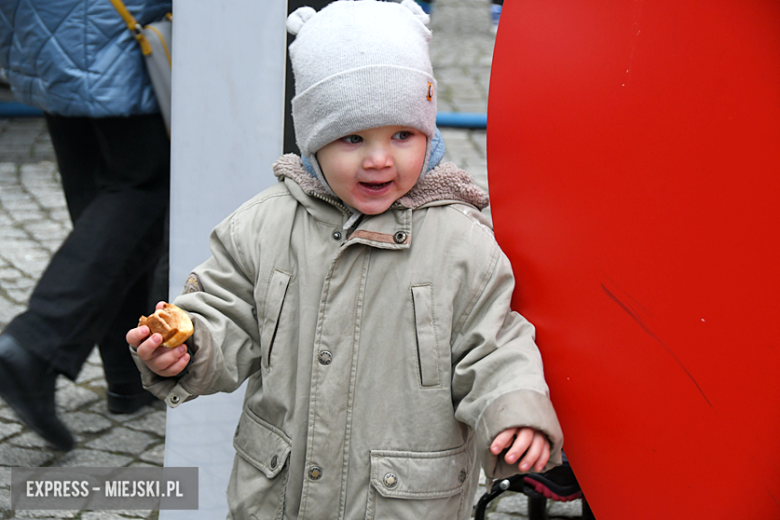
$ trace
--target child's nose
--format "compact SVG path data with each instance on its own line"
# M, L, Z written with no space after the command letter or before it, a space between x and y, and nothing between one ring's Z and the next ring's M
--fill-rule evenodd
M393 165L392 155L390 152L389 147L380 144L371 146L364 160L364 169L380 169L389 167Z

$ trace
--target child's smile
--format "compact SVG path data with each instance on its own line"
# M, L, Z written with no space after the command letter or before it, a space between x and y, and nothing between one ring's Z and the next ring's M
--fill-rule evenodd
M325 177L330 187L338 197L348 205L365 214L372 215L384 212L397 200L408 192L417 182L424 162L427 145L427 136L417 129L398 126L386 126L361 131L338 139L321 148L316 155Z

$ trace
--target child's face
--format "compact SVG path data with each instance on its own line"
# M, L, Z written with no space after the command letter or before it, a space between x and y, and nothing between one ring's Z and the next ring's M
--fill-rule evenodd
M417 181L424 162L427 145L427 136L416 129L398 126L385 126L358 132L333 141L319 150L316 155L325 177L334 193L344 202L364 214L371 215L379 214L385 211L397 200L411 190Z

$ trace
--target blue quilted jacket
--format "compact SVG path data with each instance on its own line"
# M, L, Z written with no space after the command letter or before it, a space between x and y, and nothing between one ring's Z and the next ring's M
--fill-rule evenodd
M159 111L138 43L109 0L0 0L0 62L5 69L14 94L19 101L57 115L99 117L147 114ZM126 7L142 25L155 21L171 10L171 0L125 0Z

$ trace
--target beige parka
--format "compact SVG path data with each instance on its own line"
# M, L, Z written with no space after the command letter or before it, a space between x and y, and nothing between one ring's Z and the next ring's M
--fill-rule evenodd
M508 427L529 426L546 433L552 448L550 467L561 462L562 433L549 397L532 325L509 308L515 280L509 262L496 242L487 219L478 211L487 205L487 196L466 173L450 162L435 167L414 189L381 215L364 216L352 232L341 229L350 213L304 170L299 156L285 155L273 167L281 182L257 195L214 229L210 241L213 257L195 269L175 303L192 314L196 331L188 343L194 356L186 375L174 379L157 377L138 360L146 387L173 407L200 394L234 390L249 378L243 412L233 440L237 453L228 491L231 519L368 520L409 519L440 520L467 519L471 514L480 463L490 479L518 472L488 451L494 437Z

